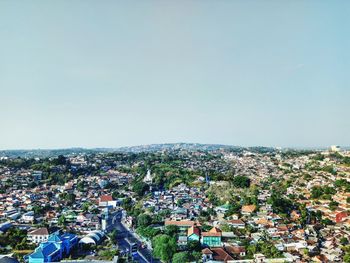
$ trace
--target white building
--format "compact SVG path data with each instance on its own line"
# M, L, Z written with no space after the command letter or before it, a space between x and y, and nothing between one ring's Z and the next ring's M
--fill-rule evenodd
M151 184L153 180L153 178L151 174L151 172L152 171L148 170L146 175L143 180L144 183Z
M34 211L30 211L22 215L21 220L26 223L30 223L34 222L35 217L34 216Z
M39 244L39 243L47 241L49 237L49 233L47 228L41 228L34 230L28 233L28 241L30 241L34 243Z
M333 145L330 147L330 151L333 152L339 152L341 150L340 147L341 146Z

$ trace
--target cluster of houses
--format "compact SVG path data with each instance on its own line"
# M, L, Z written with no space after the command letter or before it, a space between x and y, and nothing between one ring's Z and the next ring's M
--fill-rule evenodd
M0 192L0 222L10 222L14 225L19 224L26 224L30 226L36 224L45 223L49 225L57 225L59 218L64 215L68 227L74 228L77 231L91 231L99 228L99 208L104 205L104 200L99 203L101 197L111 195L107 185L127 185L133 180L134 175L117 171L108 167L101 167L102 172L96 175L90 174L86 174L73 177L65 183L61 184L57 183L56 184L48 183L48 177L43 176L43 172L29 169L9 167L0 167L0 185L4 191ZM71 173L77 167L84 167L87 163L80 157L72 160L75 166L71 166ZM69 204L65 201L63 195L72 195L74 199ZM115 207L117 200L110 200L109 204ZM60 170L62 166L58 166L54 168ZM83 208L88 204L88 210ZM97 211L93 213L87 211Z
M223 158L206 158L206 152L190 152L182 151L175 156L181 159L182 168L197 171L212 169L219 173L225 173L234 170L236 174L247 175L258 189L257 203L242 204L239 212L228 216L229 204L215 206L209 199L203 189L203 185L215 185L223 182L209 182L208 178L198 177L196 183L190 185L180 184L168 189L153 187L151 194L144 197L142 201L143 209L156 214L167 209L170 213L163 225L176 225L180 231L177 241L180 249L185 248L190 241L199 241L203 247L202 253L203 261L219 261L223 262L245 260L247 255L246 246L267 240L289 261L298 262L306 259L321 262L341 262L344 253L341 249L345 237L349 237L350 217L350 194L343 189L339 189L327 199L312 199L311 192L314 187L334 187L334 183L339 180L349 181L350 167L339 165L331 158L326 157L316 164L321 167L332 166L336 172L312 169L315 162L314 155L285 156L279 152L266 154L247 152L239 154L223 151L215 154ZM11 227L21 226L28 228L28 241L37 244L36 250L25 258L31 263L58 261L70 253L72 248L81 244L100 244L105 237L106 223L105 217L109 209L116 209L123 201L114 196L112 189L118 189L118 196L135 197L130 185L137 175L124 171L145 164L138 159L133 162L115 161L107 155L99 154L94 157L88 158L83 155L71 156L69 169L63 165L57 165L51 169L53 174L66 174L64 183L54 179L52 184L47 172L21 167L0 166L0 231L4 232ZM271 177L290 182L286 188L286 197L293 195L295 202L305 204L308 213L321 211L323 219L329 219L333 223L321 226L309 220L304 227L300 223L301 212L296 209L286 218L276 213L268 202L272 191L258 186ZM214 211L205 222L197 222L203 212ZM68 232L73 229L76 234L63 233L56 228L63 222ZM152 185L152 176L149 171L143 181ZM35 226L42 223L48 224L49 228L39 228ZM131 227L133 221L130 216L126 216L127 222ZM263 256L257 254L255 260L262 260Z
M202 252L204 260L213 260L226 262L234 259L241 260L246 256L245 248L240 245L242 240L248 240L252 245L268 239L288 262L301 262L306 259L318 262L341 262L344 254L341 248L345 237L349 243L350 207L349 201L350 193L339 190L333 195L331 200L311 200L311 189L315 186L326 186L333 187L334 181L346 178L349 182L350 169L346 167L340 167L336 175L326 173L322 171L308 171L313 178L305 183L306 187L300 189L301 183L291 184L287 189L287 195L297 193L305 198L296 201L305 205L308 213L320 211L323 218L329 219L333 225L323 225L321 231L319 225L314 222L308 222L303 228L300 224L301 211L293 210L288 218L283 218L274 212L272 206L267 202L271 194L270 190L260 190L258 196L258 204L243 205L239 213L225 218L224 214L228 211L228 205L214 207L199 188L186 186L182 184L169 190L161 191L154 191L152 196L144 202L144 208L153 207L155 212L166 209L171 211L170 215L164 225L176 225L181 230L178 239L178 247L185 247L190 240L198 240L205 248ZM276 161L280 169L279 173L273 173L280 178L287 179L292 175L284 169L296 174L305 172L305 168L310 161L312 157L302 156L281 161L281 156L275 156L273 161L267 157L255 159L256 155L248 155L244 157L225 157L232 161L239 161L241 165L246 162L253 164L258 163L263 169L255 173L256 177L255 182L258 182L268 176L268 173L276 169L273 165ZM208 231L201 231L200 224L196 221L202 211L207 210L212 207L217 213L207 222L202 222L207 225L211 225L212 229ZM237 229L243 230L248 227L255 230L251 233L235 231L225 232L219 229L227 225L233 230ZM320 165L337 165L333 162L327 159ZM331 201L337 201L337 207L333 210L329 206ZM246 165L246 172L256 169ZM303 176L299 175L296 180L302 180Z
M153 196L143 202L143 207L145 208L154 207L155 212L161 211L167 209L171 210L171 214L170 219L176 220L180 220L190 218L194 218L198 216L201 210L205 210L211 206L211 205L200 188L192 187L188 187L183 184L178 185L170 190L157 191L153 191L152 195Z

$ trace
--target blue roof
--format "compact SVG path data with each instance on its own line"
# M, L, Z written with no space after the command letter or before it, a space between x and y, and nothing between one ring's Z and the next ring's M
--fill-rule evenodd
M74 234L68 233L66 233L62 235L61 237L62 241L64 239L72 240L76 238L77 236Z
M31 255L28 256L31 258L46 258L46 257L59 251L61 249L57 246L59 245L54 243L50 243L44 242L46 243L42 243L40 247L35 250Z
M65 244L65 241L71 242L72 241L78 237L74 234L67 233L61 236L56 234L49 235L48 241L44 242L41 243L32 254L29 255L29 258L38 258L43 259L45 260L48 256L53 255L61 250L62 244L62 240Z
M42 252L42 249L40 248L36 250L34 252L28 256L31 258L44 258L44 256Z
M55 241L56 242L61 241L61 240L60 236L56 234L53 234L49 236L48 241Z
M58 244L52 243L48 243L43 249L43 254L46 256L50 255L60 250L60 247L59 249Z

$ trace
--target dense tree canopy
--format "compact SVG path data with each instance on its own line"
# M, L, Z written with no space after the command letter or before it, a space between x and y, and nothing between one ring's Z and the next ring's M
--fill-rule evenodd
M35 247L36 246L27 241L27 232L16 227L12 227L6 231L6 233L0 235L0 247L4 247L8 246L8 245L14 249L22 250L23 249L31 249Z
M140 214L137 218L137 222L138 226L143 227L145 227L151 224L152 220L153 219L149 216L151 215L145 214Z
M236 187L242 188L246 188L250 186L250 179L248 177L244 176L235 176L232 180L232 184Z
M143 196L148 189L148 185L141 181L139 181L133 184L133 188L132 188L135 193L139 196Z
M175 237L171 237L167 235L164 234L156 236L153 240L153 250L154 256L160 259L165 262L170 262L177 249L177 245Z
M172 263L185 263L189 261L189 253L187 252L179 252L174 254L172 259Z

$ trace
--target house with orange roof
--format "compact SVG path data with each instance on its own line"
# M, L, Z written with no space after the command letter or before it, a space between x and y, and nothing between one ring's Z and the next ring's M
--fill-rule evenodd
M233 257L222 248L207 248L202 250L203 259L204 263L206 261L210 261L212 260L216 262L225 262L225 263L231 260L233 260Z
M197 222L188 220L182 220L178 221L174 220L167 220L164 222L165 226L172 225L173 225L177 226L180 230L185 231L187 231L187 229L193 226L199 226L201 225Z
M274 223L266 218L258 218L255 222L259 227L263 227L272 226L270 227L274 226Z
M348 213L345 211L344 211L337 213L335 216L335 221L336 223L340 223L344 221L348 218Z
M244 205L243 207L242 205L241 212L244 215L249 215L255 211L256 209L256 205Z
M102 195L101 197L100 195L99 202L99 206L101 207L105 207L109 206L116 207L117 203L117 201L114 201L112 196L110 195Z
M290 215L292 221L296 221L300 218L300 214L295 210L293 210Z
M234 246L228 245L230 246L225 246L225 250L231 255L235 256L236 257L245 257L246 255L246 250L244 246Z

